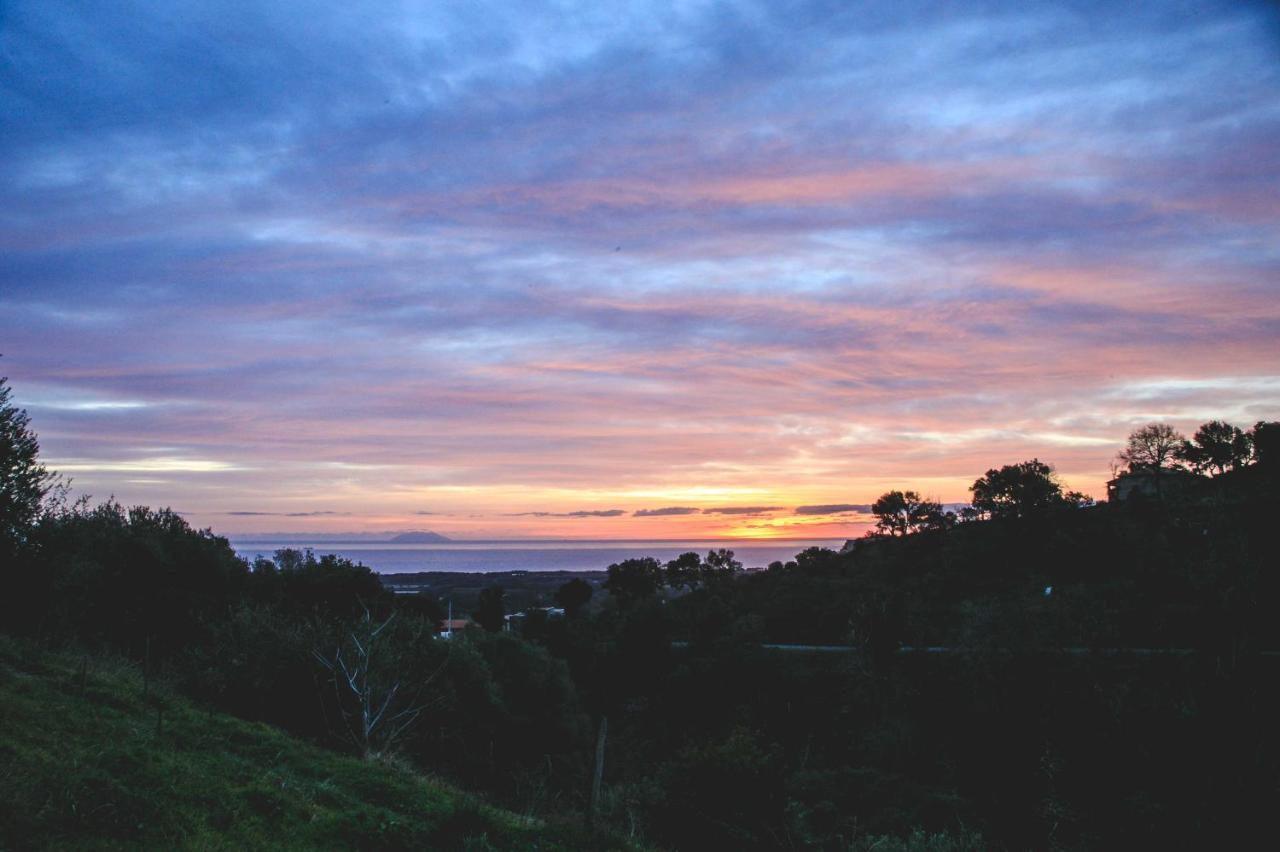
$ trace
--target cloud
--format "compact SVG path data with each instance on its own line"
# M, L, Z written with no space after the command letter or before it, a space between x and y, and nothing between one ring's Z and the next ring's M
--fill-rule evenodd
M1193 14L1117 3L1080 15L1053 4L964 4L796 2L735 13L697 3L670 15L599 9L572 16L519 4L306 8L287 0L227 17L185 6L120 10L65 1L7 3L0 47L8 61L0 112L23 116L0 139L0 303L6 322L5 367L41 434L43 451L85 488L143 502L181 501L198 518L247 499L351 508L392 522L423 505L515 533L556 527L509 518L662 517L665 509L576 513L574 505L733 503L678 523L720 533L732 516L806 509L904 487L956 501L983 470L1022 458L1051 458L1075 488L1100 489L1110 459L1132 425L1166 417L1185 430L1216 416L1244 423L1280 417L1271 377L1280 376L1280 81L1273 48L1280 13L1265 4L1206 4ZM545 512L509 515L513 493Z
M724 507L704 508L701 513L705 514L734 515L751 515L762 514L782 510L783 507L777 506L728 506Z
M609 509L607 510L580 510L568 512L556 512L540 511L512 513L510 517L539 517L562 518L610 518L625 515L627 511L620 509Z
M649 517L690 515L699 513L699 509L695 507L664 507L666 508L646 509L635 510L632 514L635 517Z
M822 505L805 505L796 507L794 513L798 515L821 515L844 514L849 513L868 514L872 511L870 504L824 504Z
M236 511L228 511L221 513L229 516L244 517L288 517L295 518L341 516L350 516L351 512L323 511L293 512Z

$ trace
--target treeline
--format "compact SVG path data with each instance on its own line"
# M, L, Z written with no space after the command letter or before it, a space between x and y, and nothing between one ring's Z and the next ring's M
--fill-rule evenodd
M974 481L971 505L949 518L940 505L908 492L891 492L877 502L878 529L840 553L813 547L762 572L744 573L728 551L619 562L608 570L609 604L596 622L527 620L523 635L572 662L577 682L595 682L584 666L602 621L616 625L620 665L629 675L592 709L611 719L612 815L676 845L840 848L865 833L980 828L988 843L1009 848L1129 848L1211 846L1247 839L1279 801L1280 751L1270 720L1280 708L1280 546L1273 520L1280 503L1273 423L1247 431L1249 451L1224 466L1194 468L1185 460L1207 446L1203 427L1190 442L1173 432L1175 451L1150 462L1133 449L1170 436L1159 424L1136 431L1123 450L1121 474L1140 478L1186 474L1178 488L1135 491L1123 501L1100 504L1064 489L1050 466L1037 460L994 468ZM844 646L847 653L768 650L769 643Z
M20 552L6 566L0 615L6 632L54 644L120 652L189 694L244 718L265 721L335 748L370 754L394 747L426 766L476 786L536 801L552 776L578 772L576 741L586 737L586 723L564 665L538 647L512 637L479 633L469 641L450 644L436 640L438 622L434 608L411 597L397 601L371 570L341 558L285 550L250 567L234 553L226 539L194 529L170 510L128 509L111 502L96 507L74 506L45 513L30 527ZM347 689L345 674L324 663L342 652L354 661L352 646L369 624L384 627L363 662L362 691ZM367 699L383 701L395 689L381 726L366 735L356 723ZM406 712L427 717L392 738L393 718Z

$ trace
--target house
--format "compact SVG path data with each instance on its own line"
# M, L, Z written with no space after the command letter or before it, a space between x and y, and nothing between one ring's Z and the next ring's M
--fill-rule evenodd
M1108 502L1124 502L1135 498L1144 499L1154 499L1158 497L1185 496L1193 492L1204 481L1204 477L1188 471L1179 469L1165 469L1160 471L1158 475L1150 469L1124 471L1106 483Z
M451 638L454 631L464 631L467 627L475 625L475 622L468 618L461 618L457 619L449 618L441 622L441 631L438 636L446 639Z
M531 614L538 613L544 614L546 619L562 619L565 615L565 610L560 607L532 607L526 612L515 612L504 616L504 630L510 632L513 627L523 627L524 622Z

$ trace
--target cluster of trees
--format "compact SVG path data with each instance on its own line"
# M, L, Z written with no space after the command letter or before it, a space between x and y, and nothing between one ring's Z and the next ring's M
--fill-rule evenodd
M742 563L734 558L734 551L723 549L708 551L705 559L695 552L686 552L664 564L651 557L634 558L610 565L607 569L607 579L603 586L622 609L630 609L640 602L648 599L665 587L675 591L684 590L692 591L730 580L742 570Z
M315 742L368 755L393 749L416 762L521 807L542 806L557 790L571 796L584 787L589 720L566 664L538 645L510 636L481 632L452 644L436 638L441 611L430 597L392 595L372 570L338 556L286 549L247 565L222 536L194 528L172 510L65 501L61 481L40 462L38 441L26 413L12 404L7 382L0 383L0 631L42 643L124 655L137 661L149 678L162 678L188 694L241 717L271 723Z
M945 510L938 501L921 497L917 492L893 490L881 495L870 508L877 520L875 528L867 534L872 537L899 537L914 533L947 530L962 522L986 519L1013 519L1040 516L1059 508L1074 508L1093 504L1091 498L1079 492L1064 491L1052 466L1036 459L991 469L972 484L972 502L958 512Z
M944 510L942 504L912 491L892 490L881 495L871 507L877 523L868 536L902 537L912 533L947 530L961 522L986 519L1002 520L1037 517L1061 508L1078 508L1093 505L1092 498L1078 491L1065 491L1052 466L1037 459L990 469L973 483L971 504L956 512ZM1280 422L1259 421L1248 431L1217 419L1201 425L1189 440L1167 423L1153 423L1133 431L1117 457L1129 473L1158 473L1180 470L1220 475L1280 457Z
M1280 422L1259 421L1247 431L1223 421L1214 420L1201 425L1189 440L1168 423L1152 423L1131 433L1125 447L1118 455L1118 459L1132 472L1159 472L1167 470L1188 469L1201 474L1222 474L1258 463L1268 463L1280 455Z

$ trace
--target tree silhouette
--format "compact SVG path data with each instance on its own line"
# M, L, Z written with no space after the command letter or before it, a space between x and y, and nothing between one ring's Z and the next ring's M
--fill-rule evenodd
M1128 465L1131 472L1147 471L1156 474L1164 470L1178 467L1178 452L1186 438L1169 425L1164 423L1152 423L1131 433L1126 446L1118 455L1119 460Z
M703 563L699 554L691 551L683 553L667 562L665 568L667 585L675 589L686 587L692 590L697 588L702 578Z
M1280 421L1258 421L1249 432L1255 462L1260 465L1273 465L1280 461Z
M0 377L0 552L10 552L25 540L27 532L38 515L45 498L56 483L56 475L48 471L38 460L39 448L37 436L30 428L29 418L25 410L16 407L10 402L11 392L5 377Z
M1052 467L1036 459L989 470L971 486L973 508L979 513L994 518L1023 518L1066 503Z
M946 522L941 505L934 501L924 499L916 492L895 490L882 494L872 506L872 513L878 518L876 528L880 533L895 536L904 536L911 532L943 528Z
M1185 441L1177 448L1177 457L1191 466L1196 472L1203 473L1211 471L1221 474L1230 469L1237 469L1246 465L1252 456L1252 442L1250 436L1231 424L1214 420L1200 426L1191 440Z
M1172 427L1164 423L1152 423L1131 433L1126 446L1118 455L1118 459L1126 464L1130 473L1149 473L1153 477L1157 497L1161 497L1163 473L1180 468L1178 454L1186 439Z
M607 570L607 579L603 586L617 601L620 607L626 608L652 596L663 584L663 567L657 560L651 557L629 559L610 565Z
M574 578L559 587L555 595L555 602L565 610L566 617L575 618L590 600L594 594L594 590L591 584L579 578Z
M704 582L711 582L723 579L731 578L742 570L742 563L734 558L734 551L726 549L709 550L702 566L702 574Z
M476 608L472 614L473 620L488 632L499 632L504 625L506 612L505 607L505 593L503 588L499 586L484 588L480 593Z

